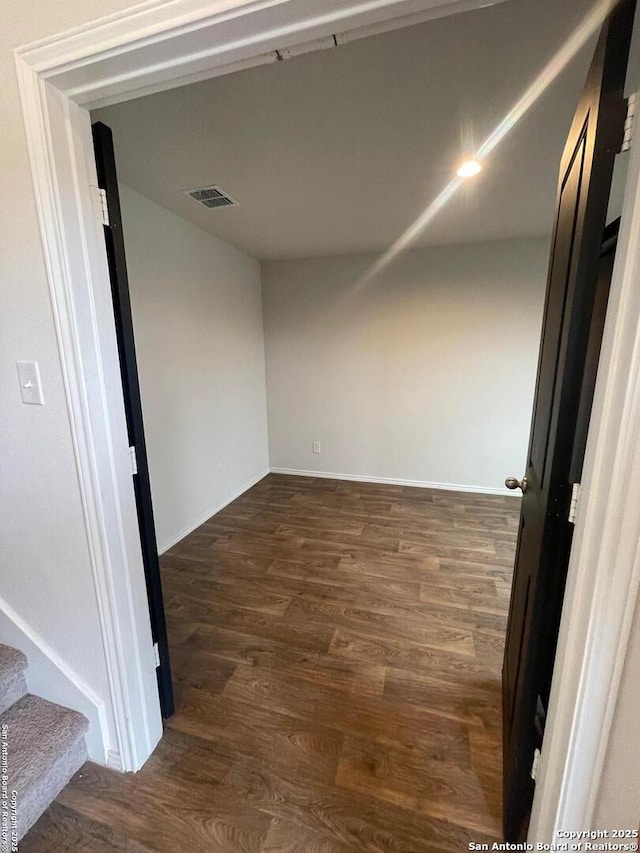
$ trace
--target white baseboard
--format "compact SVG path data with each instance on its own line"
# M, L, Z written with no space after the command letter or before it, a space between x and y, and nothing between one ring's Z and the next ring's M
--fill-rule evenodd
M223 509L270 473L270 469L267 468L251 480L235 491L222 502L209 509L202 517L187 526L169 540L158 545L158 552L161 556L168 550L201 525L214 515Z
M29 692L47 700L72 709L85 715L90 722L86 737L89 758L96 763L122 769L122 758L113 750L109 748L110 736L105 703L60 656L4 599L0 598L0 641L21 651L27 656L29 665L25 675Z
M413 480L393 478L377 477L340 473L271 467L271 473L320 478L334 479L358 482L406 486L420 488L481 494L518 497L519 493L503 488L494 488L488 487Z

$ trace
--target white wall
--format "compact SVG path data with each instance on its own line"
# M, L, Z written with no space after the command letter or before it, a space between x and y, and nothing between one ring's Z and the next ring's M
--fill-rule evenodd
M121 186L121 201L137 353L158 545L162 552L268 472L268 452L260 263L125 186Z
M356 282L376 257L365 255L263 263L263 278L271 468L445 484L489 490L504 488L504 476L523 474L529 431L549 249L548 239L522 240L409 251L369 284L358 289ZM312 453L312 441L321 441L322 454Z
M640 829L640 744L638 714L640 703L640 598L636 604L615 712L600 785L600 792L595 811L594 827L610 829Z
M63 382L47 281L12 52L18 46L132 5L131 0L67 0L63 3L46 4L38 0L23 0L19 3L4 4L0 32L0 111L2 127L0 234L0 393L2 404L0 462L0 609L16 613L106 704L111 723L108 680ZM22 405L14 366L17 359L38 360L46 399L43 407Z

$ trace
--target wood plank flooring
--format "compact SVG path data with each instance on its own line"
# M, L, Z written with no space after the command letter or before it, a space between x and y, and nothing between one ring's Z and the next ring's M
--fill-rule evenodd
M161 557L177 704L159 747L140 773L124 776L88 763L20 844L21 853L85 851L248 853L413 853L466 850L469 842L500 839L501 719L500 671L519 514L518 499L276 475L271 474Z

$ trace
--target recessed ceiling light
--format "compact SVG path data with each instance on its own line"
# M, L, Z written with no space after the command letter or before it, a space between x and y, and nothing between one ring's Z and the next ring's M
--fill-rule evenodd
M475 176L481 171L482 168L481 163L474 159L470 159L462 163L457 172L457 176L464 178Z

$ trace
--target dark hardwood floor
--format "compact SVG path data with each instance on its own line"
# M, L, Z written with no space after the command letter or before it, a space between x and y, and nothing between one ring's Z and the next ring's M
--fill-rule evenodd
M317 479L270 475L161 557L178 708L152 758L138 774L123 776L88 763L22 842L20 853L186 851L313 853L463 851L470 841L494 841L501 836L501 662L519 513L517 499Z

